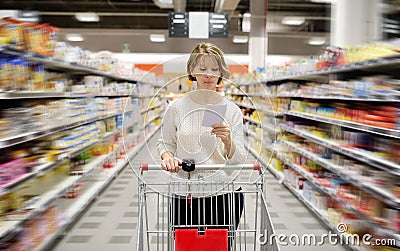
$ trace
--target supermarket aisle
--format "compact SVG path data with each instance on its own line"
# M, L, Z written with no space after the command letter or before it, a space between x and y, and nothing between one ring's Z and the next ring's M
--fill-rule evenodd
M86 250L107 251L111 250L126 251L136 250L136 236L138 209L138 197L137 176L128 165L103 193L82 216L64 238L55 246L53 250L58 251L75 251ZM144 147L131 162L133 166L137 166L142 162L148 162L150 154L147 147ZM149 145L154 145L158 135L157 133L149 142ZM152 156L157 156L155 146L150 149Z
M136 250L136 230L138 221L137 180L136 176L129 167L123 170L119 176L115 179L101 196L93 204L76 223L75 225L61 241L54 247L53 251L70 251L91 250L102 251L117 250L119 251ZM267 174L267 184L268 208L277 234L284 234L289 237L292 234L315 234L318 239L323 234L329 233L288 190L279 184L271 174ZM151 161L151 156L157 156L155 147L145 148L132 160L132 164L137 166L138 163ZM281 250L321 250L323 247L325 251L345 249L338 246L327 245L314 247L306 246L290 246L281 246ZM157 133L149 142L149 146L155 146L155 141L158 137ZM254 208L246 205L248 211ZM250 158L249 163L255 160Z

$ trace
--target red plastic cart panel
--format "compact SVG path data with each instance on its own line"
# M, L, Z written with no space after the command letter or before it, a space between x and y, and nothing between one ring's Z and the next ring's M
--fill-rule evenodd
M199 235L197 229L175 229L175 251L228 251L228 229L206 229L204 235Z

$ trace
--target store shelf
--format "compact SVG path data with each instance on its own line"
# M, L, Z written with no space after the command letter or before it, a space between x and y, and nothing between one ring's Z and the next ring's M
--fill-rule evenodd
M257 97L264 97L265 95L266 94L256 93L226 93L226 95L239 96Z
M399 210L400 208L400 199L396 198L390 191L380 187L374 186L373 184L369 184L360 180L356 179L350 175L340 170L342 168L335 165L328 160L320 157L319 156L301 148L290 142L284 141L279 141L289 147L294 151L308 158L309 159L314 161L325 168L338 175L348 182L381 199L383 202L392 207Z
M293 80L300 79L298 80L309 79L322 79L325 77L329 77L330 74L346 73L358 71L374 71L381 72L396 71L400 66L400 54L395 54L395 55L387 57L368 60L360 62L344 65L310 71L303 73L281 76L270 79L265 79L257 81L253 81L248 83L238 84L241 86L253 85L268 82L274 82L289 80Z
M275 112L271 110L260 108L261 109L257 109L257 110L266 114L269 115L276 117L280 117L284 116L284 113L280 112Z
M2 221L3 225L0 228L0 238L3 242L8 236L17 234L23 227L23 224L26 220L31 219L45 210L55 201L63 194L66 192L76 184L90 175L97 167L102 165L107 159L118 151L118 150L106 155L100 156L93 160L84 167L85 171L83 175L79 176L69 176L64 180L56 185L57 187L46 193L41 195L39 199L32 205L30 207L31 211L22 217L22 219L17 221L11 220ZM153 137L160 128L161 127L157 127L146 139L144 142L142 142L128 152L127 155L129 159L136 155L149 139ZM120 160L118 163L124 166L129 162L126 157L121 161L125 162L122 164ZM45 250L45 248L48 244L44 243L41 247L43 246L43 249L37 249L40 250ZM55 239L50 238L45 242L50 242ZM102 187L106 186L106 182L102 183ZM63 231L58 231L57 234L61 233ZM111 178L109 176L108 182Z
M260 139L257 137L255 132L249 130L245 130L244 133L255 139L256 139L256 140L261 142L263 140L261 139Z
M273 127L267 124L262 124L262 123L251 118L247 116L244 116L244 119L252 123L257 125L257 126L269 131L273 133L277 134L281 132L280 130Z
M287 111L286 114L289 115L307 119L341 126L353 129L367 132L384 136L389 137L396 138L400 139L400 130L395 130L382 128L378 127L370 126L364 124L353 122L347 121L331 118L305 113L303 112Z
M259 121L257 121L247 116L244 116L243 118L248 121L252 123L257 125L257 126L261 127L262 123Z
M56 187L46 193L40 195L35 202L26 209L31 210L25 214L26 215L21 216L19 221L13 221L11 215L7 218L15 223L14 225L9 225L7 229L3 229L2 234L0 238L1 239L8 234L17 230L21 228L23 223L27 220L33 218L39 214L44 211L56 200L63 194L73 187L77 183L87 177L94 169L103 164L106 159L115 152L102 156L98 157L92 161L84 167L85 170L82 176L69 176L65 178L62 182L58 183Z
M129 96L133 98L144 99L158 97L156 94L148 95L141 95L137 94L133 94ZM160 98L164 98L162 97L160 96Z
M101 181L93 181L86 184L86 188L78 198L74 199L69 199L61 200L57 202L57 207L65 208L64 212L66 213L67 221L58 228L57 232L50 236L38 247L33 251L40 251L45 250L66 230L69 225L73 223L78 216L83 212L98 195L102 191L107 187L110 183L127 164L128 160L125 158L119 160L114 168L106 169L108 173L107 177ZM152 132L146 140L129 151L128 155L130 158L138 153L143 147L145 142L153 137L160 127L158 127Z
M121 132L121 130L117 130L113 132L108 132L104 134L104 136L100 139L94 141L85 146L78 150L74 151L70 153L65 156L67 158L72 158L82 153L91 148L97 144L98 144L105 141Z
M400 53L396 55L384 58L375 59L348 65L338 66L327 69L316 70L300 74L273 77L272 79L266 79L261 81L262 84L279 84L284 83L290 80L327 81L330 79L346 79L375 74L382 74L387 73L392 75L396 74L400 68ZM291 152L295 151L314 161L335 173L355 186L380 199L389 206L398 210L400 209L400 200L394 196L390 190L371 183L362 182L361 177L352 174L335 165L327 159L324 159L294 144L288 142L285 144L291 144L289 148ZM281 124L281 129L295 134L340 153L395 175L400 175L400 165L387 160L380 157L374 156L369 152L360 149L348 148L337 143L326 139L320 138L307 131L290 128ZM281 159L288 166L297 171L316 186L321 191L327 194L344 206L343 207L351 212L361 219L376 235L396 240L399 247L400 236L393 231L385 228L367 216L357 207L338 196L334 190L326 188L319 184L315 179L313 174L287 160L281 152L274 152L276 157ZM388 95L380 95L382 94L364 96L330 95L332 94L320 95L308 95L288 92L275 95L262 95L266 98L273 98L329 100L333 101L338 100L342 102L364 102L374 104L379 102L386 103L391 102L396 104L400 102L400 97L399 93L393 92ZM288 120L293 120L297 117L310 120L322 122L386 137L400 139L400 130L389 129L358 123L336 119L305 113L290 111L283 112ZM302 196L301 191L297 191L286 180L282 183L297 196L301 200L330 228L336 232L336 227L331 225L326 218L326 212L321 212L312 205ZM244 86L256 84L260 84L260 81L254 81L251 83L240 84L240 86ZM354 247L349 247L354 250L363 250L363 247ZM262 144L266 147L271 147L267 144Z
M27 133L25 133L13 136L6 138L1 138L0 141L0 149L9 147L37 139L62 131L70 129L101 120L102 120L122 114L127 112L129 111L124 111L126 112L122 112L96 117L73 123L55 127L50 129L35 131Z
M137 82L148 84L153 84L147 82L136 79L125 78L102 71L89 67L72 63L66 61L51 57L47 57L39 54L27 51L19 50L10 47L5 45L0 45L0 52L1 54L18 56L23 57L27 59L32 62L43 63L47 69L58 70L66 71L71 74L82 75L88 75L88 74L101 76L109 78L120 81Z
M251 105L242 104L241 102L233 102L237 105L241 107L243 107L249 109L256 109L258 111L271 116L280 117L284 115L284 113L279 112L275 112L269 109L257 108L257 104Z
M343 236L343 234L338 232L336 226L333 226L327 219L327 212L316 208L308 201L306 200L302 194L301 190L294 189L292 185L285 180L284 175L282 172L278 172L273 168L251 148L247 145L244 146L249 150L249 152L252 154L257 158L257 160L261 162L277 179L280 184L282 184L288 189L308 208L333 232L337 234L339 235L337 236ZM348 247L352 250L356 250L358 251L363 250L355 246L352 246Z
M124 97L131 96L127 93L116 94L110 93L85 93L67 92L37 91L14 91L10 92L6 92L0 93L0 100L4 100L25 99L32 99L59 98L75 98L96 97Z
M262 143L262 146L272 153L277 154L277 152L274 148L276 143L267 142L263 142L265 141L261 138L258 138L254 132L248 130L244 132L249 135L249 136L253 138L257 141Z
M140 111L141 115L142 114L148 111L158 108L162 106L162 104L157 104L157 105L150 107L147 108Z
M256 109L255 105L250 105L244 104L240 102L234 101L234 103L240 107L243 107L249 109Z
M326 211L315 208L303 195L303 191L295 189L291 184L286 181L282 182L286 188L290 191L291 191L294 196L300 201L315 215L326 225L326 227L338 236L343 239L343 243L346 243L345 240L348 240L345 235L345 234L341 233L337 230L337 226L332 225L332 223L328 221L327 217L328 213ZM349 245L345 247L347 248L354 251L362 251L365 250L358 246L354 245Z
M285 164L298 172L318 189L328 195L333 199L343 205L343 206L365 222L372 229L378 233L388 238L395 239L400 241L400 236L392 231L384 229L380 226L376 224L370 219L362 213L355 207L349 204L345 201L336 195L335 190L324 187L315 181L312 173L308 172L298 165L293 163L289 160L285 158L282 158ZM288 142L283 142L280 143L288 145ZM307 157L309 156L304 156Z
M60 165L68 159L78 155L83 152L89 149L95 145L106 140L111 137L114 136L120 132L120 129L118 131L106 133L103 137L78 150L68 153L60 154L58 157L58 161L51 163L45 163L35 167L33 167L33 172L24 175L14 180L7 184L0 187L0 196L10 192L17 188L21 185L29 180L36 178L51 170Z
M120 160L116 165L116 167L109 169L110 171L107 177L104 181L91 182L90 187L86 188L82 193L77 199L64 199L57 203L57 208L60 208L60 204L66 206L67 208L64 212L68 220L58 228L57 232L50 236L43 242L33 251L47 250L48 247L66 230L69 225L73 223L76 218L84 211L103 189L107 186L126 164L126 160ZM89 186L88 183L84 186Z
M257 160L261 162L263 166L265 166L277 179L279 183L282 183L284 179L284 175L283 173L276 170L264 159L253 149L248 145L246 143L245 147L251 154L255 156Z
M277 134L281 132L281 130L279 129L274 128L272 125L268 124L263 124L261 127L266 130L271 132Z
M158 114L157 116L155 116L150 119L141 127L140 126L140 130L144 130L146 126L147 126L153 122L155 120L162 117L160 115L159 116Z
M379 169L387 171L395 175L400 176L400 165L395 163L372 155L366 151L357 150L343 147L336 143L329 140L318 137L308 132L291 128L287 126L281 125L282 129L295 134L301 137L305 138L323 146L342 154L375 167Z
M335 100L354 101L363 102L400 102L400 95L381 95L361 96L357 97L351 96L329 95L308 95L288 94L282 94L278 95L271 95L267 97L274 98L298 98L315 99L330 100L328 99Z

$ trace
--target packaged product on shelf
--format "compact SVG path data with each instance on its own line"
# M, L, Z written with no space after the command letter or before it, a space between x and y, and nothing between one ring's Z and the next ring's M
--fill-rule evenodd
M346 224L347 228L346 233L353 234L360 233L366 230L366 227L364 221L358 218L358 217L351 213L348 213L342 212L340 216L340 221L341 223Z
M101 93L102 89L104 86L104 77L98 76L85 76L83 80L84 84L86 87L86 92L95 93Z
M3 120L8 121L11 126L8 128L10 132L10 134L18 134L22 133L31 132L37 129L36 126L32 120L32 109L30 108L7 108L9 109L5 109L1 112L2 118Z
M96 121L97 126L99 129L99 136L102 137L106 132L106 122L103 120L99 121Z
M330 206L330 200L331 198L327 195L323 193L319 192L314 192L311 197L310 203L314 205L317 209L322 210L327 210Z
M70 160L69 167L69 175L82 175L84 172L84 166L88 164L89 163L92 156L91 153L91 151L87 150Z
M102 71L111 72L113 69L113 65L114 61L112 52L108 51L100 51L92 55L97 63L96 68Z
M15 56L8 56L0 55L0 90L6 91L15 90L27 90L28 88L29 77L28 62L26 58Z
M107 169L115 167L117 163L116 153L111 156L109 156L109 157L103 164L103 168Z
M24 23L23 27L24 35L24 39L27 51L28 50L34 52L41 53L45 52L45 50L42 30L40 25L33 23Z
M117 130L122 130L124 127L124 122L126 123L130 123L129 122L128 120L124 120L124 119L123 115L119 114L116 117L116 126Z
M68 48L68 45L64 42L57 42L56 41L54 50L53 55L53 57L58 59L63 60L65 59Z
M0 43L2 44L6 44L18 49L22 50L25 49L25 48L22 23L14 19L9 17L5 17L5 18L0 19L0 38L1 36Z
M388 223L388 227L397 233L400 233L400 214L399 210L394 209L390 208L385 208L383 213L383 217L386 219Z
M33 89L32 88L33 91L37 90L42 91L51 91L62 92L67 91L67 89L71 84L71 80L68 79L66 74L62 73L58 73L54 72L44 71L43 66L42 67L40 63L36 64L33 64L31 68L31 82L34 82ZM38 88L36 87L39 86Z
M59 29L48 24L41 24L42 34L43 38L42 43L43 41L43 47L44 49L42 53L43 54L47 56L52 56L54 55L54 51L56 46L56 42L58 41L59 35Z
M47 89L45 86L45 76L44 65L45 64L41 63L30 64L31 82L31 86L30 90L35 91L43 91Z
M313 194L315 189L314 184L307 180L303 181L302 192L303 190L303 196L307 201L311 201L312 194ZM287 170L286 168L284 172ZM286 178L286 175L285 176Z
M85 182L81 181L76 184L63 195L62 198L68 199L72 199L77 198L80 194L83 188Z
M393 55L397 53L398 53L398 49L394 46L384 42L372 42L374 43L369 43L367 44L349 47L344 53L345 55L345 60L347 64L359 62L377 58L385 57Z
M116 117L110 117L105 120L106 124L106 130L107 132L111 132L116 131L117 126L116 123Z
M25 162L22 158L18 158L8 162L0 164L0 186L3 184L8 183L13 180L27 173L26 163Z

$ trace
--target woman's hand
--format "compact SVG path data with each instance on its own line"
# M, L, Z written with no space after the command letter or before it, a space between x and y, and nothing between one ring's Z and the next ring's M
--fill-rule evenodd
M224 124L215 124L211 127L213 128L211 131L212 134L216 135L216 137L220 138L223 143L225 147L226 154L229 160L233 155L233 152L234 154L236 148L232 141L231 134L231 130L228 125Z
M220 138L222 142L223 142L225 146L227 145L231 145L232 142L231 137L231 131L228 125L221 123L223 124L216 124L212 125L211 135L212 134L216 135L216 137Z
M182 161L174 157L171 153L167 152L162 155L162 163L161 163L163 170L171 172L178 172L179 170L179 164L182 164Z

